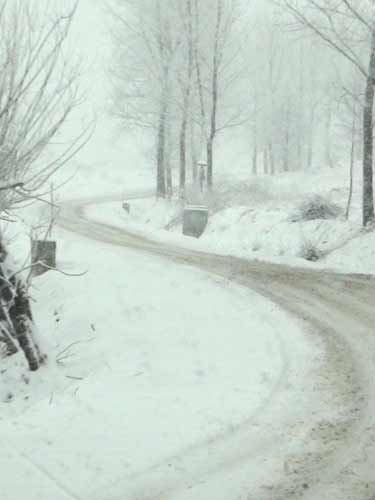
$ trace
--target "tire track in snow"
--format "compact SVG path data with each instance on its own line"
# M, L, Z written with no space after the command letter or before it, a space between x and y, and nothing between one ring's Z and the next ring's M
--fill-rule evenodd
M85 500L79 496L75 493L68 487L58 478L51 473L48 469L42 466L28 456L24 452L20 452L16 446L9 442L5 443L2 440L0 447L2 451L7 450L10 455L13 455L15 464L15 467L18 471L19 465L16 463L24 463L28 467L32 468L45 480L52 485L55 489L63 494L63 496L58 498L54 497L53 500L76 500ZM1 486L0 489L1 492Z
M326 355L319 374L315 374L316 390L328 399L330 393L335 395L331 404L333 414L327 417L321 408L311 409L318 414L318 423L312 416L310 429L292 422L285 422L285 431L307 432L318 449L313 453L309 452L309 440L301 438L301 451L292 457L286 455L284 465L292 460L295 471L290 473L288 465L281 475L279 470L272 480L237 497L250 500L289 500L293 498L320 500L368 500L375 485L371 486L369 479L375 466L375 451L367 445L375 441L372 418L375 408L371 403L371 394L375 394L375 369L357 359L368 360L365 355L370 345L375 351L375 343L370 326L375 323L375 313L372 306L375 285L364 276L344 276L337 273L327 273L301 269L293 269L278 265L207 254L152 241L119 228L90 220L84 214L84 206L92 203L96 200L87 200L63 208L59 223L61 227L98 241L143 251L171 259L178 263L188 264L230 279L259 293L280 306L294 316L305 321L310 333L325 343ZM252 443L244 447L242 442L251 422L245 421L243 429L230 430L227 435L218 437L219 454L222 460L207 465L208 451L215 448L215 440L201 443L191 450L183 450L169 461L180 467L180 473L173 472L168 464L157 464L140 475L140 485L135 487L133 500L166 500L170 498L208 498L199 494L202 487L234 468L239 468L254 458ZM282 434L270 434L268 446L260 440L259 448L254 451L261 456L272 455L273 447L283 441ZM271 408L279 396L287 400L286 395L276 389L269 402ZM352 335L356 330L362 337L358 347ZM360 298L359 304L350 299L356 290ZM350 323L349 335L344 335L345 321ZM337 295L336 284L343 300L333 300ZM267 421L267 408L263 407L263 417ZM197 467L194 466L194 453L198 454ZM368 460L363 464L363 449Z

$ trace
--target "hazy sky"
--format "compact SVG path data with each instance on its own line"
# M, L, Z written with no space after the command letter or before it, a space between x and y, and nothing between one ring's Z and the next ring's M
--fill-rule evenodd
M91 117L94 113L97 118L97 127L94 138L85 149L84 156L85 161L97 160L108 157L113 147L110 130L111 122L107 114L109 94L110 90L107 76L108 58L111 43L108 28L108 19L106 15L103 0L80 0L78 10L71 34L71 41L72 47L84 60L84 76L82 82L87 94L86 102L75 116L75 122L74 127L80 128L80 121L82 116Z
M77 43L76 48L83 56L86 59L88 68L87 75L90 81L90 88L92 92L92 99L98 98L105 99L107 90L105 74L108 54L110 47L110 37L108 33L107 18L104 7L105 2L102 0L80 0L79 7L72 33L72 37Z

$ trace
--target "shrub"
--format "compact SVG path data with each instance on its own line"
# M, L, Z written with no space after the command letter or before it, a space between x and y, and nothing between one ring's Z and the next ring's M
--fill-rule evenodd
M314 243L310 241L305 241L301 249L300 256L301 257L306 260L312 262L316 262L322 258L323 256L322 252L320 251Z
M292 222L304 221L321 220L333 219L337 218L341 214L341 210L339 206L328 199L324 197L319 195L315 195L302 202L298 208L295 214L291 217Z

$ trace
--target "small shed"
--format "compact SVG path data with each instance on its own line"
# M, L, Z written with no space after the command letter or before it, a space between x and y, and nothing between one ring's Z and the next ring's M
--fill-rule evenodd
M188 205L184 208L183 219L183 234L187 236L191 236L197 238L199 238L204 232L208 223L209 213L208 207L203 205Z

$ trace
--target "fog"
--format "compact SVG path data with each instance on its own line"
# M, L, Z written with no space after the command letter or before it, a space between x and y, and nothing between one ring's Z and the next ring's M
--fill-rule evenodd
M375 237L374 174L375 31L374 2L358 0L6 0L0 8L0 500L375 500L375 357Z

